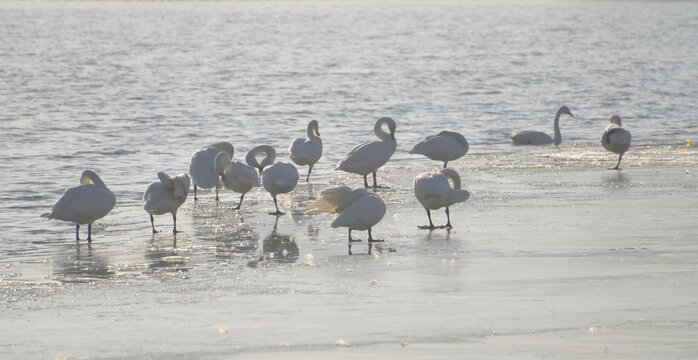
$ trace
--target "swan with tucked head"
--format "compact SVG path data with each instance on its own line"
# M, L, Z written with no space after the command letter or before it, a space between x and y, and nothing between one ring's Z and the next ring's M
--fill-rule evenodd
M554 125L554 138L543 132L537 131L531 131L529 130L510 134L510 137L515 145L541 145L552 144L559 145L561 142L561 135L559 127L559 120L561 115L564 114L574 117L567 106L562 105L555 116Z
M622 127L620 116L614 115L610 118L610 123L603 132L601 139L601 144L605 149L614 153L619 154L619 158L616 166L609 169L621 170L619 167L622 158L625 152L629 149L631 141L631 133Z
M79 228L81 224L88 224L88 235L87 240L91 243L91 231L92 223L108 214L114 208L116 201L115 195L106 186L96 173L90 170L86 170L82 173L80 181L81 185L66 189L55 204L50 212L41 214L41 218L56 219L71 222L76 224L76 240L79 240Z
M250 165L259 169L261 174L262 186L272 195L276 211L268 214L277 216L284 214L278 209L277 195L290 192L294 189L298 181L299 175L297 170L294 165L284 162L274 162L276 155L275 149L268 145L261 145L251 149L247 156L247 161ZM256 157L261 154L265 154L265 158L261 162L257 162Z
M322 155L322 143L319 132L319 126L316 120L309 121L307 128L307 139L297 138L293 140L289 147L290 158L295 164L303 166L308 165L309 166L308 173L306 177L306 182L308 182L310 174L315 163L319 160Z
M436 135L427 136L425 139L415 145L409 152L409 154L421 154L430 159L444 162L443 168L446 168L448 161L455 160L467 154L469 147L467 140L462 134L450 131L442 131Z
M194 184L194 200L197 201L197 187L206 189L215 188L216 194L215 200L219 202L219 197L218 192L222 185L220 181L219 176L215 169L215 159L219 152L225 152L232 158L234 153L234 149L233 145L227 142L218 142L202 148L194 153L191 158L189 166L189 173Z
M259 176L253 166L237 161L233 162L226 152L220 152L216 157L215 163L216 169L220 177L222 184L227 188L233 191L241 194L239 204L232 210L239 210L241 206L245 194L255 187L260 186ZM253 151L249 151L247 157L247 161L250 162L250 157ZM252 163L256 162L252 154Z
M185 201L188 195L190 186L190 177L186 174L181 174L171 177L163 172L157 172L159 180L149 184L143 196L144 209L150 216L152 232L154 234L158 232L154 226L154 219L153 215L160 215L171 212L173 220L173 233L177 234L176 221L176 214L178 209Z
M444 206L447 217L447 223L439 228L451 228L449 206L460 202L464 202L469 198L470 194L467 190L461 190L461 182L460 177L457 172L446 167L438 172L428 173L423 173L415 177L413 184L414 194L426 211L428 216L429 222L429 226L419 226L420 229L436 229L432 221L430 210L436 210ZM449 184L449 180L453 182L453 187Z
M373 187L377 189L376 176L376 171L388 161L396 149L396 142L394 134L396 129L396 124L394 120L388 117L382 117L375 122L374 129L374 133L378 137L378 141L365 142L354 147L345 158L339 162L335 170L341 170L352 173L363 175L364 181L364 187L368 189L367 174L373 173ZM388 125L389 133L383 130L383 125Z
M353 190L346 186L333 188L323 191L320 198L309 203L309 210L305 213L335 213L340 215L331 223L331 228L348 227L348 240L349 254L352 254L351 247L353 242L360 242L360 239L353 239L351 235L352 230L368 231L369 254L370 253L372 244L376 242L381 242L384 240L377 240L372 238L372 228L381 221L386 211L386 206L382 199L377 195L368 192L364 189L357 189Z

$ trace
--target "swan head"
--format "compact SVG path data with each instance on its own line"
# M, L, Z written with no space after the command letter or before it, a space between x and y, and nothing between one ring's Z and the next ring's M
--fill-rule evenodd
M270 165L274 163L276 156L275 150L272 146L266 145L259 145L250 150L246 156L246 160L247 164L258 169L259 169L260 174L265 167ZM261 154L265 155L264 159L260 162L257 161L256 157Z
M80 183L83 185L87 185L91 183L99 187L106 187L105 185L99 177L94 171L88 170L83 171L83 172L81 176Z
M574 117L574 116L571 112L567 106L563 105L563 107L562 105L558 111L559 114L566 114L572 117Z
M181 201L186 200L188 194L191 181L189 175L184 173L178 175L174 178L173 191L173 195L177 200Z
M308 128L313 131L314 131L317 136L320 136L319 131L319 124L317 120L312 120L309 124Z
M374 131L378 134L379 130L383 131L382 130L381 128L383 124L387 124L389 129L390 138L391 140L395 140L396 123L395 122L392 118L388 117L382 117L377 120L376 125Z
M622 126L621 122L621 118L617 115L613 115L610 120L610 123L615 124L619 126Z

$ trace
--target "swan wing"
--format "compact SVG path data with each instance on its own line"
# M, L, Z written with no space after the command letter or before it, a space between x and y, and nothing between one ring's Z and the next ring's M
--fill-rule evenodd
M610 143L615 143L621 145L630 145L631 140L631 136L630 132L626 130L621 127L615 127L617 128L610 129L608 133L608 139Z
M167 191L163 185L159 182L154 182L149 185L144 193L143 197L144 205L144 210L149 213L158 214L158 215L167 212L166 206L170 201L172 199L171 192Z
M419 202L427 209L436 209L448 205L450 196L452 189L451 189L447 178L441 173L424 173L419 175L414 179L413 186L414 193Z
M297 165L306 165L317 162L321 156L322 152L322 143L315 139L308 139L296 138L289 148L290 157Z
M534 145L540 145L552 143L554 142L553 138L549 136L549 135L539 131L533 131L527 130L522 132L512 133L510 136L514 144L525 145L529 144Z
M221 150L214 147L207 147L194 153L191 158L189 166L189 172L194 183L201 188L207 188L220 187L219 175L215 169L215 160L216 156Z
M339 216L335 219L331 225L332 228L343 227L348 227L353 230L366 230L372 227L382 220L386 210L385 203L377 195L366 193L359 197L354 199L347 207L340 212Z
M387 162L395 151L396 143L393 139L388 141L377 141L367 142L357 146L337 165L336 170L342 170L363 175L373 172Z
M448 135L438 135L429 137L414 146L412 150L408 153L413 154L421 154L426 156L431 159L445 161L454 160L463 156L467 153L468 150L467 141L465 146L457 139Z
M68 221L80 224L90 223L104 216L112 210L116 202L114 194L108 189L91 185L80 185L66 190L62 195L49 213L45 217Z
M305 213L339 213L356 199L368 194L368 192L364 189L359 189L353 190L346 186L339 187L328 189L322 192L320 198L309 203L309 210Z

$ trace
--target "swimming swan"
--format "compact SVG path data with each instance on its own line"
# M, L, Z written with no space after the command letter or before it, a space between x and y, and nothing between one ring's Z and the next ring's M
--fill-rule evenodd
M176 223L176 214L178 209L185 201L188 194L191 181L189 175L183 173L171 178L163 172L156 173L160 181L151 182L147 187L143 195L144 209L150 216L151 227L153 234L158 232L154 227L154 220L153 215L160 215L171 212L173 220L173 233L177 234Z
M386 210L386 205L380 197L361 188L353 190L345 185L341 187L333 188L323 191L320 198L309 203L309 210L305 213L338 213L339 215L331 224L331 228L348 227L348 240L349 254L352 255L351 248L353 242L360 242L360 239L352 239L351 234L352 230L368 230L369 254L371 250L372 243L384 241L373 239L371 229L382 220Z
M219 179L219 176L215 169L215 161L216 155L220 152L226 152L232 158L234 153L234 149L233 145L227 142L218 142L202 148L194 153L191 158L189 166L189 173L194 184L194 200L197 201L197 187L207 189L215 187L216 193L215 201L219 201L218 191L222 185Z
M468 153L469 145L465 137L460 133L449 131L442 131L436 135L427 136L425 139L415 145L409 152L409 154L420 154L424 155L430 159L444 162L444 168L446 168L448 161L456 160Z
M110 191L96 173L90 170L85 170L81 176L80 185L66 189L53 207L51 211L46 213L41 214L41 217L76 223L76 240L79 240L79 230L80 224L88 224L88 235L87 240L91 243L91 226L94 221L103 217L111 211L116 203L116 199L112 191Z
M215 160L215 165L221 181L225 187L233 191L241 194L239 204L232 210L239 210L241 206L244 196L248 192L254 187L260 186L259 176L253 166L237 161L233 162L226 152L219 152ZM249 152L248 157L253 152Z
M247 156L247 162L260 170L262 183L263 187L270 193L273 198L276 211L268 214L273 215L282 215L278 207L277 200L277 195L290 192L294 189L298 181L299 175L297 170L294 165L284 162L273 163L275 159L276 155L274 148L268 145L261 145L251 149ZM266 155L261 163L256 161L256 156L262 154Z
M308 182L310 174L314 165L320 158L322 154L322 142L319 133L318 123L315 119L309 122L307 129L307 139L297 138L293 140L289 147L290 158L296 165L309 165L308 173L306 177L306 182Z
M559 119L562 114L567 114L572 117L574 117L568 108L569 107L563 105L557 112L554 122L554 138L552 138L548 135L542 132L536 131L532 131L528 130L510 134L510 137L515 145L543 145L553 143L558 146L561 142L561 134L559 128Z
M606 127L601 138L601 145L607 150L619 154L618 162L614 168L609 168L612 169L621 170L619 167L621 160L625 152L629 149L631 140L631 133L623 128L622 127L620 116L613 115L610 120L611 124Z
M435 210L446 206L447 224L439 228L451 228L449 206L456 203L466 201L470 195L468 191L460 189L461 185L460 177L456 171L447 168L443 169L438 172L428 173L423 173L414 178L413 187L415 196L425 209L427 213L429 221L429 226L419 226L420 229L435 229L431 217L430 210ZM453 188L449 185L449 180L453 181Z
M377 189L376 176L376 171L388 161L396 149L396 141L394 135L396 127L395 121L388 117L382 117L376 121L374 128L374 132L380 141L365 142L354 147L345 158L339 162L335 170L341 170L352 173L363 175L364 179L364 187L368 189L367 175L372 172L374 182L373 187ZM386 133L381 127L385 124L388 126L390 133Z

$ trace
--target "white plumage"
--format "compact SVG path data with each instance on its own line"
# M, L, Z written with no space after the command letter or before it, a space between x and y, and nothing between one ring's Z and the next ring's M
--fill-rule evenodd
M376 181L376 171L388 161L396 149L396 141L394 135L396 127L395 121L388 117L382 117L375 122L374 129L374 133L380 139L377 141L367 142L357 145L344 159L340 161L335 170L341 170L352 173L363 175L364 179L364 187L368 188L367 175L373 173L374 188L378 187ZM386 133L382 128L385 123L388 127L390 132Z
M216 192L216 200L219 201L218 191L222 186L218 174L215 169L215 159L219 152L225 152L232 158L234 153L234 149L233 145L227 142L218 142L202 148L194 153L191 158L189 166L189 173L194 184L194 200L197 200L197 187L206 189L215 188Z
M341 187L332 188L322 192L320 198L311 202L307 213L338 213L339 215L331 224L332 228L344 227L348 227L349 254L351 254L351 243L360 241L351 237L351 230L368 230L368 238L369 244L382 241L373 239L371 229L382 220L386 210L385 204L381 198L375 194L370 193L363 189L359 189L353 190L345 185Z
M605 149L614 153L619 154L619 158L616 165L613 169L621 170L619 167L621 160L625 152L629 149L631 141L631 133L622 127L621 119L618 115L613 115L610 120L611 124L607 126L602 135L601 140L601 144Z
M233 162L226 152L220 152L217 156L215 162L216 170L220 177L222 184L227 188L241 194L239 203L233 210L239 210L240 208L245 194L251 190L251 189L260 185L259 177L254 167L238 161Z
M180 174L174 177L170 177L163 172L157 172L159 180L149 184L144 193L143 198L145 211L150 214L151 227L153 234L157 232L154 226L154 220L153 215L161 215L167 213L171 213L173 218L173 233L177 233L176 224L176 214L179 207L185 202L188 195L190 184L190 177L186 174Z
M41 215L41 217L61 220L74 223L76 224L76 240L79 240L79 226L82 224L88 224L88 236L87 240L91 242L91 226L94 221L103 217L112 210L116 202L115 195L105 185L96 173L90 170L85 170L81 176L80 185L66 189L53 207L51 211Z
M276 153L273 147L266 145L261 145L251 149L247 156L247 162L261 170L261 182L265 189L270 193L273 198L276 210L272 215L279 215L284 214L278 209L277 195L290 192L294 189L298 181L299 175L297 170L294 165L284 162L273 163L276 157ZM256 155L265 154L265 158L260 163L256 161Z
M544 132L528 130L510 134L510 137L515 145L539 145L552 144L559 145L561 142L561 135L559 127L559 119L562 114L566 114L570 116L574 117L567 106L563 106L559 108L554 121L554 139Z
M432 135L427 137L422 141L416 144L409 152L411 154L419 154L424 155L430 159L444 162L444 168L446 168L448 161L456 160L468 153L469 145L465 137L460 133L449 131L442 131L436 135Z
M307 130L307 138L297 138L293 140L289 147L290 158L295 164L303 166L308 165L309 166L308 173L306 177L306 183L309 179L310 174L315 163L319 160L322 155L322 142L319 133L318 123L316 120L312 120L308 125Z
M414 178L413 187L415 196L425 209L429 219L429 226L419 226L422 228L435 229L431 217L430 210L435 210L446 206L447 224L442 227L451 228L449 209L448 207L453 204L466 201L470 195L468 191L460 189L461 183L458 173L451 169L442 169L438 172L427 173L423 173ZM453 183L453 189L449 183L450 179Z

